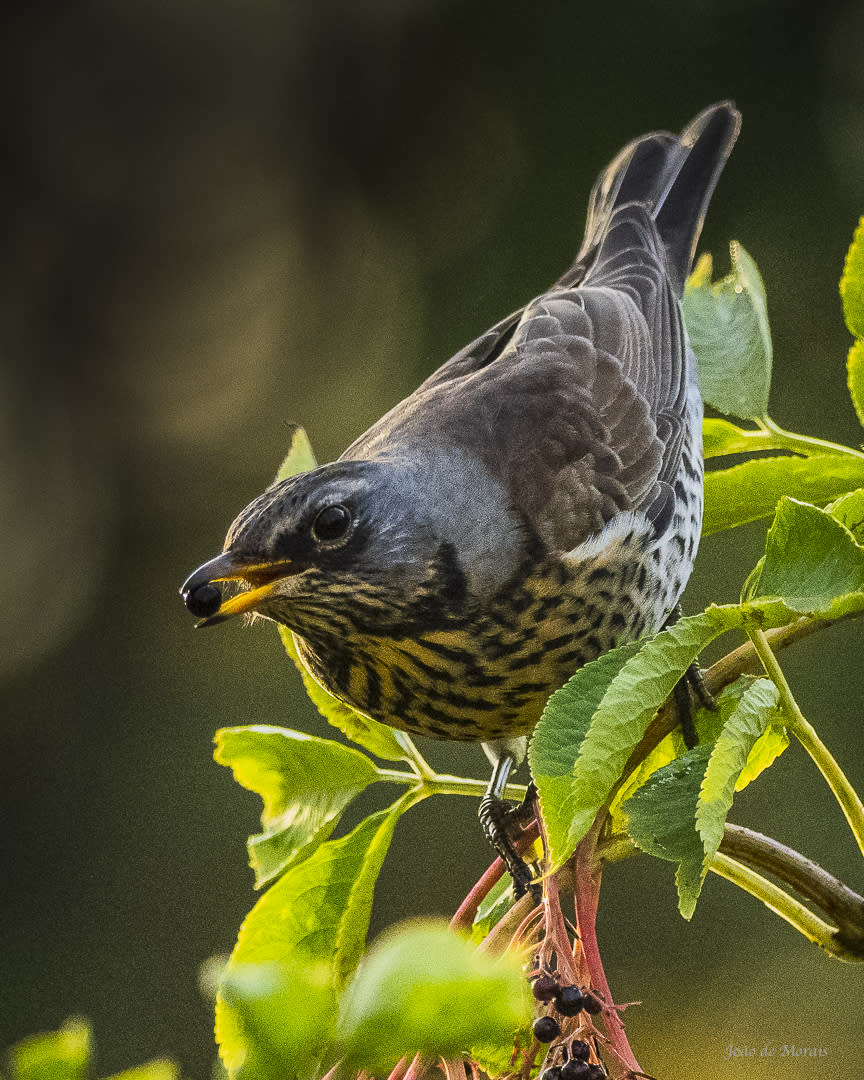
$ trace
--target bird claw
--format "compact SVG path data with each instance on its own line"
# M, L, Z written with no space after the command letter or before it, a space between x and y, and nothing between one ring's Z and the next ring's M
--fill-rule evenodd
M514 825L519 832L531 821L534 815L533 799L536 791L532 782L529 787L523 802L516 806L491 793L487 793L480 802L479 819L486 838L504 862L513 881L514 894L517 900L528 892L538 904L542 897L542 887L534 879L534 872L518 852L511 837Z

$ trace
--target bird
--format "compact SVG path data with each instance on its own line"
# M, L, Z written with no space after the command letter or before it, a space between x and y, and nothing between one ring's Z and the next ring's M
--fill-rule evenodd
M494 767L480 819L522 892L531 880L508 837L501 796L550 695L580 668L617 645L657 631L673 616L698 552L703 503L702 406L695 364L679 305L712 194L740 129L740 113L726 100L703 109L678 135L658 130L628 143L601 173L591 192L584 239L571 266L551 287L465 346L351 444L336 461L273 483L234 518L221 552L191 573L180 590L188 609L208 627L245 612L288 626L305 669L334 696L369 717L412 734L482 743ZM220 582L237 582L242 590L223 600Z

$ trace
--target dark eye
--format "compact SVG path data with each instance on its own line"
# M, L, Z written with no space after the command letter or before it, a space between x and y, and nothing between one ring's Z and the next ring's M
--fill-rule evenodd
M321 510L315 519L312 528L313 535L318 539L324 541L332 541L340 538L346 534L351 522L351 515L346 507L337 504L328 506Z

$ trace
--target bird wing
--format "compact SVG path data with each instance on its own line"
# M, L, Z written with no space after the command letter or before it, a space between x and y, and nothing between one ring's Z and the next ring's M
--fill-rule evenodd
M655 228L642 207L631 203L615 212L598 258L578 288L555 288L501 323L449 361L351 447L345 456L356 458L403 452L417 459L429 445L473 452L508 492L511 500L549 547L567 552L604 527L616 514L633 509L654 517L658 501L669 495L681 459L687 387L686 341L677 304L668 282Z

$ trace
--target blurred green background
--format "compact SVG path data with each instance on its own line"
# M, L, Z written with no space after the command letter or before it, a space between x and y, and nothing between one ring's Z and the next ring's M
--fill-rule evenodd
M416 0L221 3L95 0L12 10L3 37L5 168L0 451L3 694L0 1045L80 1012L94 1019L102 1074L163 1052L177 1056L189 1078L207 1076L212 1056L210 1008L196 989L199 962L230 947L253 898L243 839L257 825L257 801L210 760L212 732L225 724L280 723L326 734L267 624L195 634L175 590L190 570L217 551L231 517L271 479L286 447L289 421L304 422L321 459L330 459L457 348L555 279L578 246L590 183L623 142L654 127L679 128L707 103L729 95L744 112L744 130L715 197L703 241L725 271L727 241L741 239L766 278L776 349L772 415L785 426L852 443L861 437L843 385L846 346L836 283L864 199L864 7L830 2L799 10L771 0L519 4ZM642 1000L626 1017L643 1068L664 1078L825 1076L860 1079L862 970L832 962L728 883L712 878L691 925L677 917L671 867L643 858L608 871L599 922L611 982L619 1001ZM489 860L468 799L424 802L401 825L379 888L374 928L413 913L450 913ZM804 849L860 889L864 873L841 817L802 753L793 747L764 780L738 798L732 816ZM863 787L861 626L839 627L788 655L788 673L802 704L851 776ZM733 598L762 545L764 524L705 541L686 607ZM726 1047L789 1044L827 1048L828 1058L725 1061ZM435 762L482 775L486 763L476 747L431 746Z

